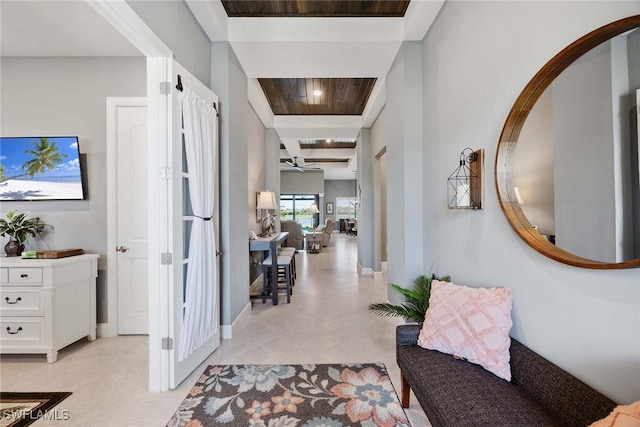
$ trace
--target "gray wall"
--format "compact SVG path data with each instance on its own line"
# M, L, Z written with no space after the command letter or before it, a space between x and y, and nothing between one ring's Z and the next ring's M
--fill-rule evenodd
M423 214L423 200L428 200L430 204L443 191L436 191L425 196L422 191L425 171L422 158L423 148L423 77L422 44L414 42L404 42L386 78L386 105L377 119L371 129L371 148L364 158L358 153L359 180L361 166L366 169L366 162L374 166L377 161L375 157L386 147L387 170L392 172L387 174L387 239L388 279L390 283L409 285L420 275L425 273L423 263L423 239L428 237L423 232L426 217ZM362 259L370 265L361 264L380 272L380 266L374 264L373 253L377 252L376 263L380 260L380 242L373 241L368 245L372 248L369 260ZM370 209L363 209L360 222L375 212L375 202ZM399 301L400 297L390 288L388 294L389 301ZM449 145L458 150L460 146L449 140ZM368 185L363 181L362 186L364 194ZM377 221L371 219L372 231L374 225ZM445 189L446 182L442 182L441 189ZM373 198L375 193L371 191L368 196ZM371 171L371 180L378 170L375 174ZM363 204L366 199L363 194ZM434 112L435 117L440 113Z
M336 214L337 210L336 199L338 197L356 197L356 180L324 180L324 205L318 207L321 212L320 217L320 221L323 222L328 218L332 218L335 223L336 220ZM334 204L334 214L330 215L326 214L325 205L329 202ZM339 224L335 224L335 229L339 231Z
M532 108L521 131L516 148L513 153L513 175L514 185L518 188L524 203L521 208L529 221L543 234L555 235L554 194L554 149L552 107L552 91L547 89Z
M221 248L223 253L221 257L221 321L223 325L230 325L234 321L249 302L248 284L250 279L247 267L249 260L248 241L249 223L248 184L248 137L249 109L247 105L247 78L228 42L212 43L211 88L219 96L220 110L220 157L221 193L220 203L221 215Z
M247 215L248 219L248 229L258 234L262 232L261 223L256 223L256 193L265 190L265 163L266 141L266 130L261 121L251 106L247 101L247 109L248 157L248 191L247 195L248 209ZM260 259L259 254L250 254L249 263L249 280L251 284L261 273L261 267L255 263Z
M129 0L128 0L127 3L151 29L174 53L174 59L188 70L205 85L210 86L211 78L211 45L210 41L193 16L188 6L182 1Z
M552 82L553 99L554 151L556 245L568 251L586 258L611 262L616 262L614 156L611 48L608 42L581 57Z
M539 353L619 402L636 401L640 395L640 289L640 269L597 271L567 266L540 255L518 238L506 221L499 205L492 176L498 138L512 104L532 76L556 53L586 33L613 20L640 13L640 2L463 2L445 2L445 4L424 42L424 187L424 264L428 266L435 259L437 272L451 274L455 282L473 286L510 286L513 292L512 334ZM460 147L486 148L485 210L479 211L452 211L447 208L445 187L447 177L456 166ZM393 168L389 157L389 171Z
M1 136L78 136L81 154L86 154L87 162L85 170L88 186L88 199L84 201L40 201L2 202L0 208L2 214L12 210L27 211L55 227L54 231L45 237L50 248L83 248L86 252L100 254L98 286L98 321L106 321L107 204L106 189L106 98L114 96L146 96L146 58L14 58L2 57L0 107Z
M280 186L279 190L281 194L321 194L325 192L324 175L324 170L307 170L303 172L293 171L280 171Z
M265 185L265 163L266 141L266 129L257 115L249 103L247 102L248 111L247 116L248 121L247 125L248 139L248 207L248 222L249 230L261 233L261 224L256 222L256 193L268 189Z

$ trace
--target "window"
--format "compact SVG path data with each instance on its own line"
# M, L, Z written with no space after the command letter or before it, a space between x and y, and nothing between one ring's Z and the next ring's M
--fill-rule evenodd
M318 222L317 215L312 214L309 209L312 204L316 204L318 207L319 199L317 195L300 195L282 194L280 197L280 216L281 220L293 220L302 224L303 229L308 230L316 227Z
M354 197L336 197L336 216L338 223L340 219L357 218L357 199Z

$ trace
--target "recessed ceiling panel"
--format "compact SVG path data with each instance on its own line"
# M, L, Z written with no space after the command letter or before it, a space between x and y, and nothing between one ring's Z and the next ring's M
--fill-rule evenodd
M376 82L376 78L260 78L258 80L272 109L274 115L362 115L370 94Z
M228 17L403 17L409 4L409 0L272 0L268 1L262 0L221 0Z

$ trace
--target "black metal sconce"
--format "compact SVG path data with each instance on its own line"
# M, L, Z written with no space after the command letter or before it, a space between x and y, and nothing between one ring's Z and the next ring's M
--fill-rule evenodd
M470 148L465 148L460 154L459 165L449 177L447 193L448 197L448 207L451 209L483 209L484 192L482 179L484 166L484 149L474 151Z

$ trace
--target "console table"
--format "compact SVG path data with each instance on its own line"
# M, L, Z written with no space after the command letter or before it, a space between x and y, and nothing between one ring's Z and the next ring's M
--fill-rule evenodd
M272 300L274 305L278 304L277 278L278 274L277 273L278 269L277 264L277 250L278 246L287 240L289 233L287 232L280 232L273 235L274 236L264 237L260 237L249 241L249 251L259 251L264 252L269 251L271 257L273 274L271 274L270 282L269 283L272 294ZM250 299L263 298L261 294L260 296L251 296ZM263 296L266 291L263 287Z
M54 363L57 359L58 350L86 336L91 341L96 340L96 290L97 262L99 255L87 254L58 259L22 259L18 257L0 257L0 353L5 354L43 353L47 355L47 362Z

